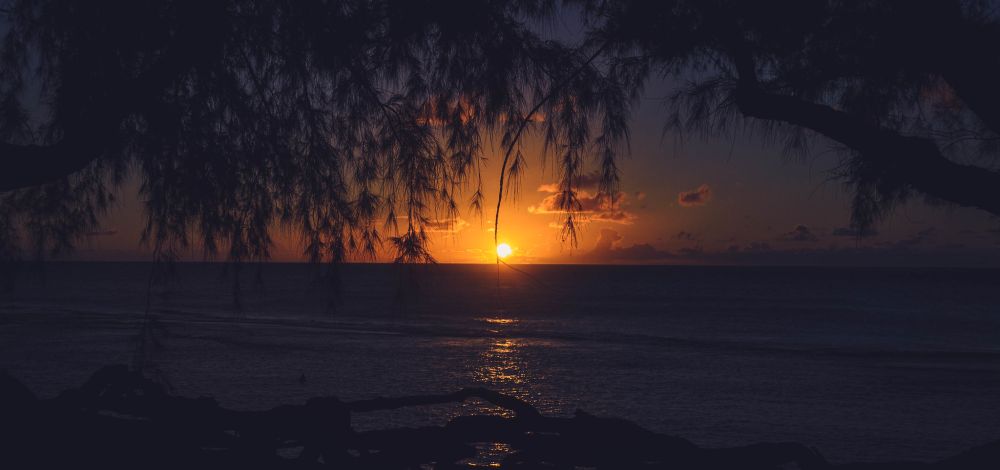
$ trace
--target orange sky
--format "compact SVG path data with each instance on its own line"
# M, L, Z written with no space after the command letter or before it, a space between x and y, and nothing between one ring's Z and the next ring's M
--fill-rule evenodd
M850 197L839 182L828 179L838 160L820 142L814 156L803 160L788 159L777 149L750 138L727 141L687 139L679 146L674 134L663 134L665 84L648 91L633 121L631 155L621 159L623 200L614 212L600 211L584 214L592 220L581 227L578 248L560 242L560 214L550 212L545 199L553 194L548 187L557 181L553 169L545 167L535 137L526 140L528 163L516 202L507 201L502 205L500 239L514 248L510 263L605 263L764 264L1000 265L1000 223L983 211L927 204L918 198L900 207L877 227L877 234L859 241L848 229ZM497 186L498 160L490 155L483 172L486 201L484 218L465 211L451 229L432 233L432 254L442 263L494 262L492 222ZM84 260L149 260L149 254L138 244L142 225L141 208L134 183L123 188L118 208L105 220L102 229L93 233L73 257ZM293 234L277 234L274 261L302 261ZM583 185L581 197L593 196L593 188ZM203 259L198 251L186 258L195 261ZM379 260L390 260L387 252Z
M528 164L519 189L519 198L502 204L500 239L514 248L510 263L628 263L729 264L778 264L979 265L1000 266L1000 221L979 210L927 204L918 197L899 207L878 225L876 235L859 240L850 229L850 194L830 176L838 161L826 142L818 141L812 156L802 159L783 158L779 147L765 145L753 138L704 140L663 131L667 113L665 98L673 92L669 83L650 83L631 124L631 154L622 158L622 204L614 211L595 211L584 215L592 220L581 226L577 248L560 241L560 214L550 212L545 200L553 194L546 188L556 181L554 170L544 166L536 138L526 138ZM493 221L500 151L493 147L484 168L485 213L483 217L465 211L450 229L432 233L432 255L444 263L494 262ZM139 243L143 220L135 181L122 188L118 206L80 246L73 259L149 261L149 251ZM273 253L274 261L303 261L294 234L278 233ZM554 36L573 44L582 38L580 24L569 15L563 21L541 26ZM201 253L195 250L184 258L195 262L203 259ZM582 197L593 196L593 188L584 187ZM381 254L380 261L391 259L388 253Z

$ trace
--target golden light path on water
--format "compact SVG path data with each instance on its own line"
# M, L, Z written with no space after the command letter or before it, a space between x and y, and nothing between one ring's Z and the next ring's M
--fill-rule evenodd
M471 372L475 383L524 399L530 399L531 394L528 389L535 378L531 375L521 351L524 346L523 340L512 336L511 328L516 328L520 320L504 316L496 315L476 319L484 324L488 340L484 351L479 354L476 366ZM485 442L476 446L478 456L465 463L472 468L497 468L501 466L502 459L514 451L508 443L494 442ZM497 409L496 413L506 418L512 418L515 413L505 409Z
M487 348L479 354L477 364L472 373L472 378L475 383L526 399L528 394L527 387L530 383L530 379L526 365L520 351L523 346L523 340L509 336L510 329L518 324L518 319L497 316L476 319L486 324L486 332L488 336ZM505 417L512 417L513 413L508 410L501 410L501 415Z

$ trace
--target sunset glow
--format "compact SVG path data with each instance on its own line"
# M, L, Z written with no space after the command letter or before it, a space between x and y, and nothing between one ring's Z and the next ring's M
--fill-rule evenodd
M506 243L502 243L496 246L496 250L498 258L504 259L511 255L513 251L511 247Z

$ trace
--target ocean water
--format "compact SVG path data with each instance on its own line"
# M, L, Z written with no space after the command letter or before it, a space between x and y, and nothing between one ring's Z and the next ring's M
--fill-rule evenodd
M522 397L550 415L570 415L576 410L628 419L656 431L683 437L703 446L729 446L768 441L795 441L816 447L832 462L899 459L932 460L1000 438L1000 270L693 267L520 266L521 272L489 265L443 265L419 267L405 273L389 265L345 265L340 299L330 311L328 291L315 281L314 266L276 263L242 269L239 312L233 308L233 273L223 276L221 264L179 264L176 278L147 288L151 265L138 263L56 263L45 266L43 283L38 272L26 272L13 292L0 295L0 364L44 397L81 383L102 364L129 362L138 325L147 306L163 328L153 357L178 395L215 397L224 407L260 409L326 394L348 399L446 392L477 384ZM443 423L457 413L496 412L483 404L473 403L355 416L357 428ZM398 299L401 284L408 295Z

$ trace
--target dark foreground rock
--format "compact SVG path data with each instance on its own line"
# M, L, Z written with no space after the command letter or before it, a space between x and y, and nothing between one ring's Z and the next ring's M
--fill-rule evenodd
M207 398L192 399L172 396L161 387L123 366L108 366L94 374L83 386L49 400L38 400L25 386L5 373L0 373L0 468L161 469L211 468L221 469L324 468L367 469L466 468L464 462L476 455L475 443L505 443L515 450L501 461L501 469L639 469L643 468L706 469L929 469L994 470L1000 468L1000 440L935 463L908 462L864 463L830 466L816 450L797 443L766 443L722 449L701 448L681 438L654 433L624 420L600 418L579 411L573 418L547 418L523 400L481 388L470 388L447 394L342 402L332 397L313 398L303 405L290 405L257 412L227 410ZM513 413L513 418L485 415L456 417L443 426L356 432L351 427L351 413L458 402L473 398L488 401Z

